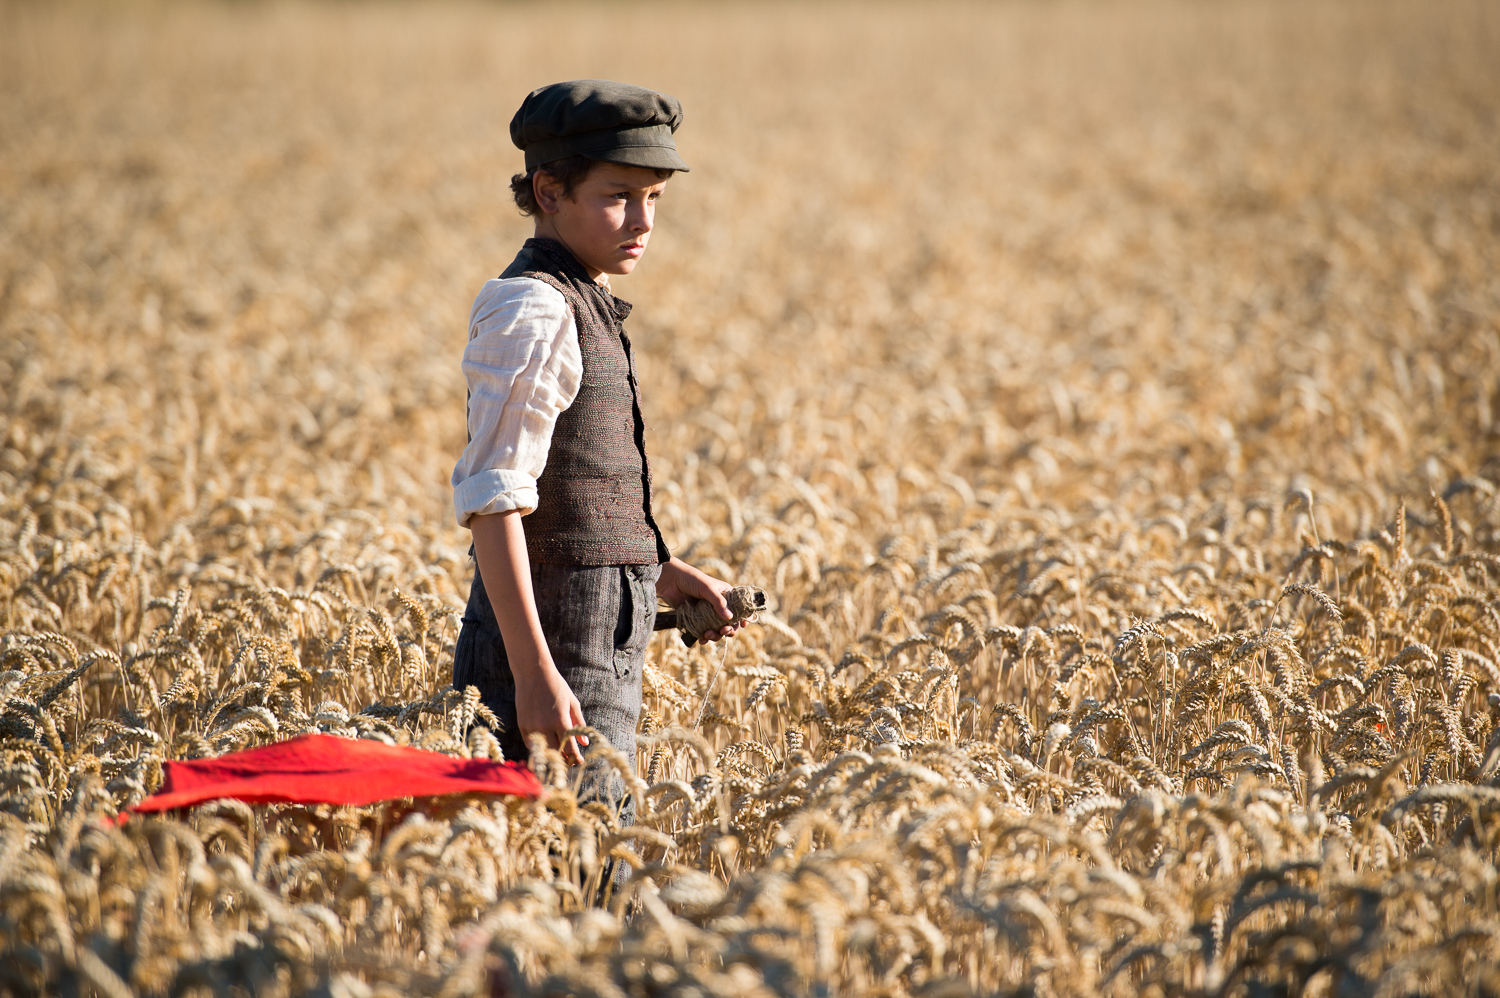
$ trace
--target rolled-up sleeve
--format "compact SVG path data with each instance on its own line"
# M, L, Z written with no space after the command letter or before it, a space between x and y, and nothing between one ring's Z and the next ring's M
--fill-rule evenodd
M582 368L574 320L562 294L552 286L529 277L489 280L475 300L462 364L468 387L468 421L469 441L453 472L454 506L458 524L467 527L472 516L518 509L525 515L537 506L536 480L543 471L557 417L577 396Z

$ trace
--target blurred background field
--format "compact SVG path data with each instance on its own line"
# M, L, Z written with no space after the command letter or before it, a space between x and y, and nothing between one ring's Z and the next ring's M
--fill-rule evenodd
M1500 10L1487 2L879 4L0 4L0 583L9 837L0 877L16 994L68 980L149 991L254 977L268 988L472 988L501 963L510 987L629 993L975 990L1206 992L1277 986L1444 987L1500 955L1493 896L1447 903L1393 892L1366 925L1347 899L1398 877L1493 883L1491 693L1500 693L1496 487L1500 479ZM202 814L191 837L219 887L165 864L151 822L105 833L86 821L152 790L161 757L209 754L315 728L485 752L462 738L473 708L442 694L471 567L446 481L465 437L461 354L471 298L530 232L505 187L521 162L505 126L527 90L585 75L623 79L675 94L687 108L678 146L694 170L671 181L645 263L616 289L632 301L661 522L677 554L772 593L776 614L728 655L653 645L649 726L692 725L707 697L706 756L640 754L647 783L681 779L689 797L646 810L666 840L631 840L546 807L508 813L537 836L460 904L437 871L460 861L391 847L361 888L316 899L294 859L388 844L385 811L339 812L341 840L298 839L295 816L238 815L247 867ZM1178 905L1120 887L1140 918L1063 889L1107 856L1142 883L1211 850L1186 814L1212 796L1234 857L1181 874ZM647 861L653 920L592 922L561 884L629 840ZM776 906L755 893L826 860L870 881ZM271 896L331 911L344 928L280 943ZM1291 856L1314 865L1287 906L1248 903L1256 877ZM895 796L875 776L925 756L973 761ZM1344 954L1325 966L1251 937L1290 923ZM832 798L790 791L797 769L871 767ZM940 813L969 823L941 849L898 825ZM1039 820L1072 863L1065 875L1012 831ZM1136 833L1143 793L1182 849ZM804 936L775 970L759 926ZM512 940L460 947L473 923L512 926ZM1296 582L1326 591L1342 622L1320 612ZM1235 811L1257 793L1279 794L1254 821ZM880 878L941 885L908 898ZM439 845L474 836L443 818Z
M152 534L231 496L371 509L423 532L447 527L446 476L463 437L458 355L473 291L507 263L527 229L504 195L518 159L505 130L520 94L553 78L593 75L640 80L683 98L689 114L680 139L696 170L675 181L648 266L622 289L636 301L660 478L673 481L686 455L726 448L726 474L757 457L842 494L850 485L816 469L828 459L943 475L1053 503L1283 490L1300 474L1351 528L1388 511L1390 488L1416 493L1480 470L1493 426L1496 186L1494 23L1485 6L1243 6L649 6L626 18L591 7L167 6L129 10L7 6L3 159L8 462L19 499L61 419L53 462L102 466L88 481L130 491L133 523Z

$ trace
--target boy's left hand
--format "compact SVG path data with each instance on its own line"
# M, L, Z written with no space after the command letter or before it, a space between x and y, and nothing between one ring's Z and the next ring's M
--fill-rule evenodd
M698 598L709 602L726 624L722 629L705 632L701 639L710 642L734 635L745 626L746 622L742 621L736 624L726 623L734 618L723 595L733 587L728 583L710 576L675 557L663 565L657 587L657 596L672 606L680 606L687 598Z

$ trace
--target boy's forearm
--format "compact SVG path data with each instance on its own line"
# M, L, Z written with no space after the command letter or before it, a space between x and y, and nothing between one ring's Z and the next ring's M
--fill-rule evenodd
M582 762L580 743L587 744L587 738L564 737L568 731L585 725L579 701L553 663L540 623L531 582L530 566L520 512L513 511L470 518L479 571L500 628L509 668L515 683L516 724L523 741L533 734L544 735L553 748L558 748L569 763Z
M503 513L473 516L470 522L478 568L500 629L512 673L522 683L552 666L536 607L531 580L529 560L520 511L513 510Z

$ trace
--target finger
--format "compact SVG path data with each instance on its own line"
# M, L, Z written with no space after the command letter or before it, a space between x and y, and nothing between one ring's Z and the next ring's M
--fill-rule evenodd
M583 762L583 753L579 745L582 736L571 736L567 734L569 729L559 728L556 733L557 737L561 739L561 751L571 766Z
M724 592L705 586L708 591L708 597L710 601L714 606L717 613L720 617L727 621L733 619L733 613L728 606Z
M585 726L585 722L581 710L580 704L575 699L569 706L569 708L572 728L580 728ZM577 740L584 745L590 744L590 740L588 736L584 735L577 736Z

